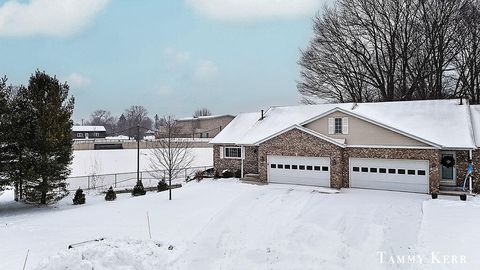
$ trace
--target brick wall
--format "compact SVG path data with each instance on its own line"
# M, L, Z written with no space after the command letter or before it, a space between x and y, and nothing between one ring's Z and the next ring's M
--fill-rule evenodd
M349 165L348 158L366 158L389 159L401 159L424 160L429 160L429 170L430 192L438 192L439 190L440 173L439 168L441 155L439 150L429 149L402 149L394 148L390 149L384 148L347 148L345 152L345 166L343 169L345 182L343 183L344 187L348 187L349 171Z
M469 156L469 151L456 151L456 182L457 186L462 186L466 176L468 164ZM480 183L478 179L480 171L480 150L475 150L472 155L473 159L473 166L474 170L472 175L473 177L473 185L474 189L477 185L477 191L480 191Z
M241 170L241 160L239 159L220 158L220 149L221 145L214 145L213 149L214 161L214 167L220 174L224 170L228 169L234 172L237 170ZM250 146L245 148L244 173L245 175L250 173L254 174L258 173L258 147Z
M264 182L268 182L267 175L267 155L292 156L323 157L330 157L331 178L330 181L332 187L341 188L343 180L342 175L343 161L342 157L343 153L343 148L297 129L293 129L267 141L261 144L258 150L259 168L260 180Z

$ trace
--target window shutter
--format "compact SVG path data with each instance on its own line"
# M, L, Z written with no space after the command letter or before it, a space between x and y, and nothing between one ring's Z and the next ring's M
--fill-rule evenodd
M335 120L334 118L328 118L328 133L330 134L334 134L334 130Z
M222 145L220 148L220 159L223 159L224 157L224 148Z
M348 117L343 117L342 120L342 134L348 134L349 130L348 123Z

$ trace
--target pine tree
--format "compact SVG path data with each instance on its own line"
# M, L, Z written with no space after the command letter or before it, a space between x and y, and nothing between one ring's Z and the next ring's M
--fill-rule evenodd
M116 200L116 192L112 189L114 188L110 187L107 192L105 198L106 201L112 201Z
M8 145L6 133L7 133L9 129L8 122L8 118L9 106L7 97L8 97L7 89L6 85L7 79L5 78L0 78L0 192L7 185L9 184L9 179L6 175L7 170L7 166L10 160L8 154L7 147Z
M69 85L60 83L55 77L51 77L44 72L37 71L30 79L28 87L22 93L23 102L30 108L30 120L27 124L28 133L34 135L29 142L25 144L30 158L34 158L35 162L31 176L25 182L25 187L24 191L27 202L45 204L57 201L67 195L66 184L66 179L70 172L69 166L72 159L72 151L71 128L73 123L71 119L74 105L74 99L68 97Z
M75 193L73 200L73 204L76 205L86 204L85 203L86 199L82 189L80 188L78 188Z

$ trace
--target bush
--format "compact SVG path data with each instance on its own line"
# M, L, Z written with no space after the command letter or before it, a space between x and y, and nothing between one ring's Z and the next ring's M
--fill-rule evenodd
M241 170L236 170L235 173L235 178L241 178Z
M222 173L222 178L231 178L235 175L229 170L224 170Z
M85 198L85 194L84 194L82 189L80 188L76 190L73 200L73 204L76 205L86 204L85 203L86 199Z
M195 178L197 181L201 181L204 177L204 172L200 170L197 170L195 173Z
M132 191L132 196L141 196L146 194L146 192L143 185L142 181L138 181L134 187Z
M110 187L107 192L105 198L106 201L112 201L116 200L116 194L112 187Z
M169 187L167 183L166 183L164 179L162 179L162 180L158 182L157 189L158 192L165 191L169 189Z
M218 171L216 170L215 169L214 178L215 179L221 178L220 177L220 175Z

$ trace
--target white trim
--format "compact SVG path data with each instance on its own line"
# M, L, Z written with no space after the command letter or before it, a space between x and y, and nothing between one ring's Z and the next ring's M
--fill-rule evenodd
M335 134L335 118L330 117L329 119L328 117L328 131L329 135L331 135Z
M474 144L476 146L480 145L480 142L477 142L476 139L475 129L473 125L473 119L471 113L471 105L468 105L467 112L468 121L468 125L470 132L471 137Z
M345 149L346 145L337 141L334 139L309 129L296 124L269 136L268 137L256 142L255 145L258 145L262 143L280 135L291 130L296 129L297 129L304 132L319 138L336 145L341 147Z
M342 134L343 134L347 135L349 132L349 130L348 117L342 117Z
M426 146L408 146L390 145L348 145L345 147L352 148L381 148L392 149L396 148L403 149L422 149L431 150L438 149L438 148Z
M224 159L224 147L222 146L220 146L220 151L219 149L220 153L220 159Z
M387 125L376 121L371 119L357 114L352 112L347 111L338 107L335 108L312 118L301 123L299 125L303 126L324 117L334 112L341 112L346 114L376 125L405 136L416 140L432 146L438 149L442 149L442 146L433 142L424 139L416 136L412 134L402 131Z

